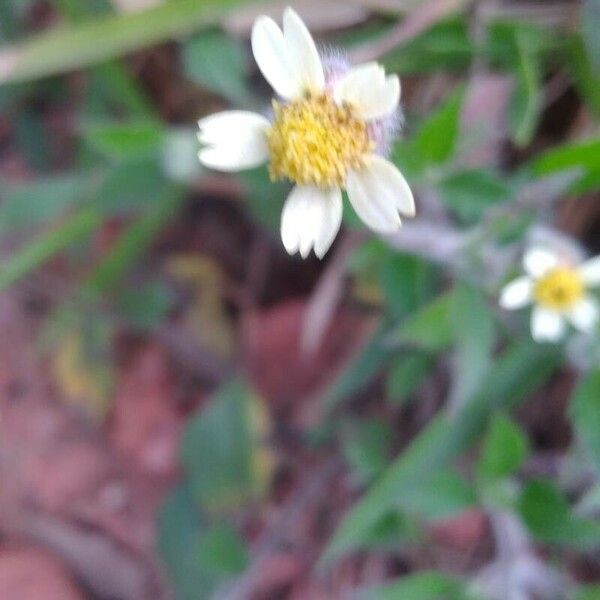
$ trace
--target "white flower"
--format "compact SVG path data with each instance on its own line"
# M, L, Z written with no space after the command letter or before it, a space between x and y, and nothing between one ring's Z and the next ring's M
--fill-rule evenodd
M600 256L587 260L578 266L561 259L558 255L543 247L534 247L527 251L524 257L523 264L526 275L515 279L502 290L499 303L504 308L510 310L522 308L530 304L534 305L531 318L531 329L533 338L537 341L556 342L564 336L567 321L581 332L590 332L596 325L600 312L597 300L588 292L588 288L600 287Z
M281 222L281 238L289 254L299 252L304 259L313 247L317 257L322 257L330 247L340 227L342 216L342 188L346 189L351 203L359 216L368 226L380 233L393 233L401 224L399 213L409 216L415 215L414 199L407 182L395 166L377 153L382 129L398 107L400 96L400 82L396 75L386 75L383 68L376 63L360 65L334 77L327 75L313 39L301 19L290 7L283 14L283 30L269 17L261 16L254 23L251 39L253 54L263 75L283 101L273 103L274 112L272 121L252 112L228 111L199 120L199 139L204 146L199 153L199 160L208 167L225 171L251 168L268 161L272 180L287 179L295 184L283 208Z

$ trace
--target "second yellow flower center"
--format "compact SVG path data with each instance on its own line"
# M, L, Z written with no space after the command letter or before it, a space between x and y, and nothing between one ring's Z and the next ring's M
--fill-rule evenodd
M566 267L561 267L554 269L538 280L535 286L534 293L535 298L538 303L543 306L555 310L564 310L569 308L584 296L584 285L582 280L576 270Z
M269 169L272 180L277 180L286 178L301 185L315 185L322 188L343 186L348 170L363 167L365 157L372 149L372 145L365 122L355 117L350 107L337 105L327 94L309 96L286 104L274 103L275 118L267 136L271 159Z

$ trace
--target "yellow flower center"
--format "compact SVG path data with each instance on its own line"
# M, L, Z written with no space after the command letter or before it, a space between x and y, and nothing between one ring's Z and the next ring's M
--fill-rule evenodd
M269 169L272 180L277 180L285 178L302 185L312 184L322 188L326 188L343 185L348 170L363 167L365 157L372 149L373 145L369 137L365 122L355 117L350 106L339 106L326 94L313 95L285 104L274 103L275 118L267 137L271 160Z
M538 303L543 306L555 310L564 310L569 308L579 300L581 299L584 293L584 285L580 276L576 270L566 267L560 267L552 270L547 274L538 280L535 286L534 293L535 298Z

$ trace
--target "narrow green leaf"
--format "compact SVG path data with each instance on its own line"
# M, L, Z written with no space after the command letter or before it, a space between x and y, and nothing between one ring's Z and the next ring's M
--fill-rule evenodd
M348 433L343 448L346 459L350 464L354 473L360 481L365 482L380 474L388 461L390 445L392 438L389 424L381 420L372 419L356 423Z
M204 566L217 574L228 576L238 574L246 568L249 559L246 547L243 541L232 527L225 523L218 523L203 533L199 545L198 558Z
M4 199L0 207L0 234L23 228L30 227L55 219L84 198L89 196L90 186L94 187L92 175L87 173L71 173L42 179L15 186L4 186Z
M164 283L156 281L131 288L126 287L120 291L116 301L116 310L125 319L129 326L141 331L150 331L164 321L172 305L173 295L168 287Z
M461 220L467 223L472 223L481 217L489 207L505 202L510 198L512 191L507 183L494 173L488 170L463 170L452 174L440 182L440 192L444 201Z
M223 578L204 566L200 558L202 532L208 527L207 520L200 515L197 504L190 488L185 485L177 488L169 494L159 512L157 520L157 543L159 553L166 566L171 581L177 593L178 600L208 600Z
M476 501L474 490L467 482L451 469L446 469L433 474L421 484L405 492L398 499L398 505L407 512L418 515L428 520L444 519L455 515L475 505Z
M512 136L517 146L522 147L530 143L535 132L539 118L541 107L541 94L540 90L541 70L535 51L528 47L528 37L519 29L515 32L518 61L517 82L511 100L509 108L509 124Z
M600 68L593 65L587 52L583 41L578 33L574 33L568 40L567 48L567 55L565 63L580 92L586 101L588 106L594 111L597 118L600 118Z
M455 17L441 21L420 35L404 44L400 44L389 53L383 57L382 62L388 70L402 74L419 74L437 72L460 72L467 69L474 52L474 46L469 34L467 25L464 18Z
M436 571L426 571L403 577L392 583L381 587L368 590L364 596L365 600L458 600L465 597L461 591L462 585L457 579Z
M436 353L442 351L452 343L454 330L454 325L452 319L452 313L455 300L454 292L450 291L438 297L419 310L389 334L388 339L391 344L409 346L414 346L426 351Z
M450 320L453 328L452 336L455 343L454 370L453 384L450 396L450 404L455 405L460 405L478 389L483 379L487 374L492 362L492 355L495 344L495 326L492 314L481 291L462 282L455 288Z
M587 171L600 171L600 137L597 137L565 144L549 151L543 154L534 160L533 165L534 171L539 175L549 174L564 170L577 168Z
M419 257L390 251L385 256L380 275L381 286L385 296L389 314L397 320L404 318L415 310L433 295L436 280L435 271L431 265Z
M428 164L439 164L449 159L455 148L459 130L460 113L463 97L463 89L459 88L451 94L437 111L432 114L423 124L413 139L412 145Z
M186 75L192 80L223 96L238 105L254 104L254 97L245 80L246 76L246 53L240 44L220 30L211 30L203 32L185 44L183 48L183 62Z
M136 260L143 255L159 230L171 218L176 214L183 201L183 195L180 190L175 191L171 190L163 199L162 203L157 206L134 224L123 234L111 249L108 254L91 275L85 285L85 289L94 293L103 292L114 286Z
M394 403L400 403L404 401L417 390L423 381L431 371L434 364L432 357L426 354L416 353L411 353L398 356L393 361L388 375L386 389L386 394L390 401Z
M581 12L581 17L582 21L581 26L583 35L591 61L594 66L596 72L600 74L600 39L598 35L600 28L600 0L584 0L583 8Z
M210 404L189 422L184 433L181 449L182 460L189 478L195 497L202 507L212 515L226 514L252 497L257 489L257 483L254 458L257 449L255 443L251 420L251 403L256 400L242 381L234 381L225 385L216 395Z
M534 536L541 541L551 543L572 545L581 548L599 547L600 543L600 524L594 521L577 518L571 513L567 499L561 493L551 482L537 480L529 483L523 491L519 500L519 510L524 521Z
M485 426L490 414L500 409L507 409L517 404L549 377L559 363L560 357L554 350L540 347L532 342L524 342L515 345L509 349L494 363L494 367L480 389L458 413L450 417L445 414L437 415L393 463L344 519L326 551L322 561L328 562L351 550L361 546L372 528L395 504L405 491L410 490L422 483L428 475L449 465L476 440Z
M157 155L165 140L165 130L153 120L138 120L132 122L96 124L86 126L83 131L83 138L88 145L96 151L108 158L118 160L124 160L141 159Z
M600 471L600 369L596 369L584 376L575 390L572 397L568 413L571 422L578 438L590 456L596 468Z
M386 328L383 324L373 335L369 341L357 353L330 386L322 399L323 404L329 412L333 410L340 402L349 398L369 382L391 357L391 349L383 342L383 335Z
M579 589L576 595L574 600L597 600L600 596L600 584L596 585L586 585Z
M206 0L202 2L195 0L175 0L141 12L110 15L65 28L58 28L40 34L30 39L0 50L0 83L30 80L65 72L108 60L144 47L188 35L200 27L214 24L223 14L240 4L242 0Z
M273 208L276 207L282 207L283 199L289 194L289 185L284 182L271 182L268 173L267 168L263 166L258 168L245 171L239 173L238 177L242 184L246 193L248 202L248 207L252 216L262 225L273 231L279 231L280 223L280 211Z
M527 439L514 423L507 417L501 414L496 414L492 419L484 441L481 455L477 465L477 471L480 477L487 480L503 478L509 475L518 469L527 455L528 447Z
M0 266L0 291L22 278L48 260L61 250L93 231L102 222L102 216L96 208L88 208L77 213L60 226L48 233L39 237L30 243L26 247L12 255L10 259Z

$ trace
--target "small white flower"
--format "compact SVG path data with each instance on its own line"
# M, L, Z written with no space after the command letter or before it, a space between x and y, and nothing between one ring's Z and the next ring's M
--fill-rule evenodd
M585 333L589 332L596 326L600 313L598 301L588 292L588 288L600 287L600 256L588 260L579 265L574 265L544 247L534 247L527 251L523 260L523 265L526 275L515 279L502 290L499 302L502 307L509 310L519 309L531 304L534 305L531 318L531 329L533 338L537 341L556 342L564 336L567 321L577 329Z
M272 122L260 115L242 111L227 111L199 120L199 140L204 146L199 153L200 162L216 170L231 171L254 167L268 161L272 180L287 179L295 184L284 206L281 221L281 238L289 254L299 252L304 259L313 248L317 257L322 257L330 247L340 227L342 216L342 188L346 189L351 203L359 216L368 226L380 233L393 233L401 224L399 213L414 217L415 209L412 193L405 179L393 164L378 154L385 145L386 126L392 129L400 97L400 83L397 75L387 75L378 63L367 63L340 73L332 73L324 67L313 39L301 19L290 7L283 14L283 30L269 17L261 16L254 23L251 39L253 54L263 75L283 101L274 101Z

